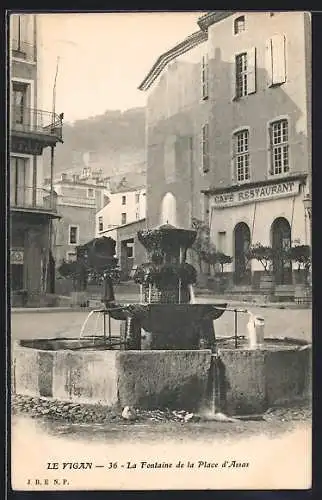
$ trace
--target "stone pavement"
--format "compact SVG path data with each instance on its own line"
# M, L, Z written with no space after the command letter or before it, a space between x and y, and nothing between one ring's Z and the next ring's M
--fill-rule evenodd
M90 311L84 310L74 310L70 308L66 310L51 308L45 311L35 310L24 310L17 313L13 310L11 316L11 336L12 340L23 338L39 338L75 336L79 336L83 324ZM230 307L240 307L249 310L254 314L263 317L265 322L265 337L291 337L310 341L312 337L312 311L308 309L295 309L272 307L265 308L254 304L235 304L229 303ZM234 312L227 311L214 323L216 335L222 336L234 334ZM87 324L84 334L102 334L102 318L93 315ZM248 321L248 314L240 313L238 317L238 335L246 334L246 325ZM113 335L117 335L120 328L120 322L113 320L111 322ZM198 297L197 302L211 303L215 301L210 297ZM218 303L224 303L222 298Z

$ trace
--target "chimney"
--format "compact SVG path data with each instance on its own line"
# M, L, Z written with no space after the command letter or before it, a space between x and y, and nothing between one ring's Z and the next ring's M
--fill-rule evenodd
M73 174L72 177L74 183L77 183L79 180L79 175L77 174Z
M61 181L65 182L67 179L67 174L66 173L62 173L61 176Z

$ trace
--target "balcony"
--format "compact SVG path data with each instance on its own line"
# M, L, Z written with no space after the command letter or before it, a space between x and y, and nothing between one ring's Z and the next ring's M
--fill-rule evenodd
M11 42L11 54L13 58L21 60L28 62L36 62L36 49L35 44L30 43L16 39L12 39Z
M17 106L12 106L10 119L11 129L11 152L41 155L44 147L55 145L58 142L62 142L62 129L63 115L58 115L51 112Z
M51 200L51 195L50 191L42 188L38 188L23 186L24 187L11 186L10 195L10 209L21 211L33 212L46 213L56 213L57 209L57 197L54 192L53 200Z

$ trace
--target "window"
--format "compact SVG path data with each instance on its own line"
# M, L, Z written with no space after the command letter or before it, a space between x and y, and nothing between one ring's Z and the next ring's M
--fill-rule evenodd
M11 30L12 35L11 37L13 41L13 50L20 53L20 56L24 56L25 47L25 43L28 37L27 35L28 31L28 15L18 15L16 14L11 16L12 23L11 26ZM18 55L19 54L13 54Z
M140 195L141 194L137 193L135 195L135 203L138 204L140 199Z
M202 99L207 99L208 97L208 57L209 56L205 55L202 57L201 74L202 94Z
M245 22L245 16L241 16L237 18L236 18L234 22L234 33L235 35L245 31L246 27Z
M121 224L126 224L126 213L122 213L121 216Z
M234 134L234 167L235 177L238 182L243 182L249 180L250 176L249 163L249 134L248 130L243 130Z
M233 99L240 98L245 96L256 92L256 49L252 47L249 51L241 53L235 56L232 67L233 72L232 83L233 95Z
M14 82L13 87L12 103L13 107L13 120L15 124L23 125L26 121L26 116L27 94L27 85Z
M88 198L94 198L95 194L94 189L92 188L88 188L87 193Z
M103 231L103 218L101 215L98 219L99 231Z
M267 84L269 86L280 85L286 82L286 58L285 39L285 35L276 34L266 42L266 62Z
M122 205L126 205L126 197L124 194L122 197Z
M31 187L27 185L27 181L29 174L29 160L25 158L14 156L10 158L10 201L11 205L20 206L25 206L26 204L31 205L31 202L36 200L31 200L31 198L35 198L36 193L36 189Z
M247 73L248 75L247 68L247 53L243 53L236 56L236 93L237 97L241 97L247 95Z
M285 173L289 171L289 154L288 131L288 121L284 119L272 123L270 127L270 138L271 160L271 166L270 175L277 175Z
M134 248L133 244L128 244L127 247L127 257L129 258L133 258L134 256Z
M224 253L226 253L226 232L224 231L219 231L218 234L218 251Z
M208 124L205 124L202 128L201 148L202 162L202 169L204 173L210 172L209 171L209 128Z
M79 234L79 230L78 226L69 226L69 244L72 245L77 245L78 243Z

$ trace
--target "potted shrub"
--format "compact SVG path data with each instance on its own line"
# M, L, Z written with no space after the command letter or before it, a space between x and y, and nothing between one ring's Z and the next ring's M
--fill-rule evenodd
M233 258L231 256L227 255L222 252L216 252L215 256L215 260L216 264L220 266L220 273L216 273L216 279L218 284L218 288L221 293L225 292L226 284L226 280L224 274L224 266L232 263L233 262Z
M248 251L247 258L250 260L254 259L258 261L262 265L264 270L264 274L260 278L260 289L265 292L265 291L271 293L273 289L274 285L274 281L273 277L272 272L274 253L273 249L269 246L262 245L261 243L257 243L250 246Z
M198 282L200 286L207 286L211 266L214 266L216 262L216 249L210 238L210 228L206 223L199 219L193 218L192 221L192 226L196 233L196 238L192 246L192 250L196 256L199 270Z
M310 302L311 298L310 269L311 271L311 249L309 245L302 245L297 242L289 249L289 256L291 260L298 264L298 273L302 270L304 271L304 282L300 283L298 282L295 286L295 298L296 302L301 303L306 302Z
M60 266L59 265L58 271L61 277L72 280L73 290L71 293L72 303L74 305L86 305L86 291L79 291L77 286L80 278L80 274L81 270L78 262L76 261L66 262L68 261L63 260Z

